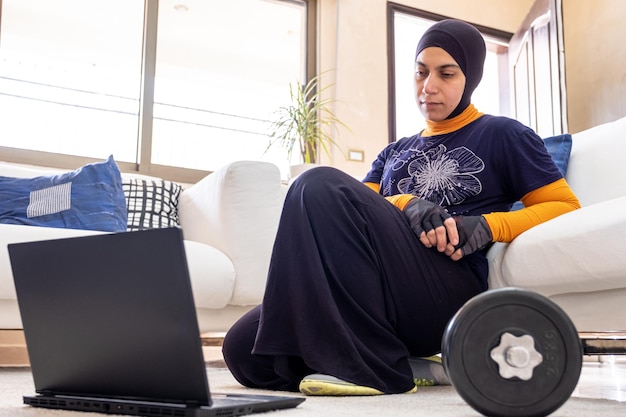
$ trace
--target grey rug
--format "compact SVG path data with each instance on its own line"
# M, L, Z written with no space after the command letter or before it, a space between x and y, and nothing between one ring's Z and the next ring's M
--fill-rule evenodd
M424 387L414 394L393 395L372 397L348 397L342 398L320 397L307 397L306 401L294 409L270 412L262 415L272 415L288 417L306 417L311 416L340 417L423 416L460 417L481 416L458 396L452 387ZM34 388L30 368L0 368L0 417L13 417L94 416L94 413L88 413L39 409L23 405L21 397L25 394L34 394ZM572 398L552 416L559 417L626 416L626 404L612 401ZM207 372L212 392L260 393L271 394L273 392L246 389L237 383L227 369L220 367L208 367Z

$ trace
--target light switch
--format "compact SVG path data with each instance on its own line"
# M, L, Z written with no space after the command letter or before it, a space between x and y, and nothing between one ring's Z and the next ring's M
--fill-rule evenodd
M348 150L348 160L352 161L356 161L363 162L364 160L364 151L362 150L357 150L352 149Z

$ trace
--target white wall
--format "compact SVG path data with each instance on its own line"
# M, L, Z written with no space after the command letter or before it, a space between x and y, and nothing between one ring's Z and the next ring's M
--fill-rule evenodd
M565 65L569 131L573 133L626 116L626 49L624 45L626 38L626 3L622 0L563 0L563 6Z

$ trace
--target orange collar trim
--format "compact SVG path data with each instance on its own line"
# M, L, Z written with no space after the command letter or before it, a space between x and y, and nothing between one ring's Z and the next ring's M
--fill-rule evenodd
M437 122L426 120L427 127L421 133L421 137L428 137L437 135L441 135L453 132L480 118L484 113L479 112L472 103L460 114L452 119L447 119L441 122Z

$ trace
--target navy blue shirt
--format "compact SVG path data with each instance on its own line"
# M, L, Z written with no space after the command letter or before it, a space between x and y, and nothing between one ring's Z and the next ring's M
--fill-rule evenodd
M428 137L414 136L402 139L390 144L380 153L362 182L380 183L380 192L384 197L399 194L412 194L445 207L451 215L476 215L494 212L509 211L512 205L527 193L562 178L561 174L548 153L542 140L534 131L513 119L488 115L484 115L454 132Z

